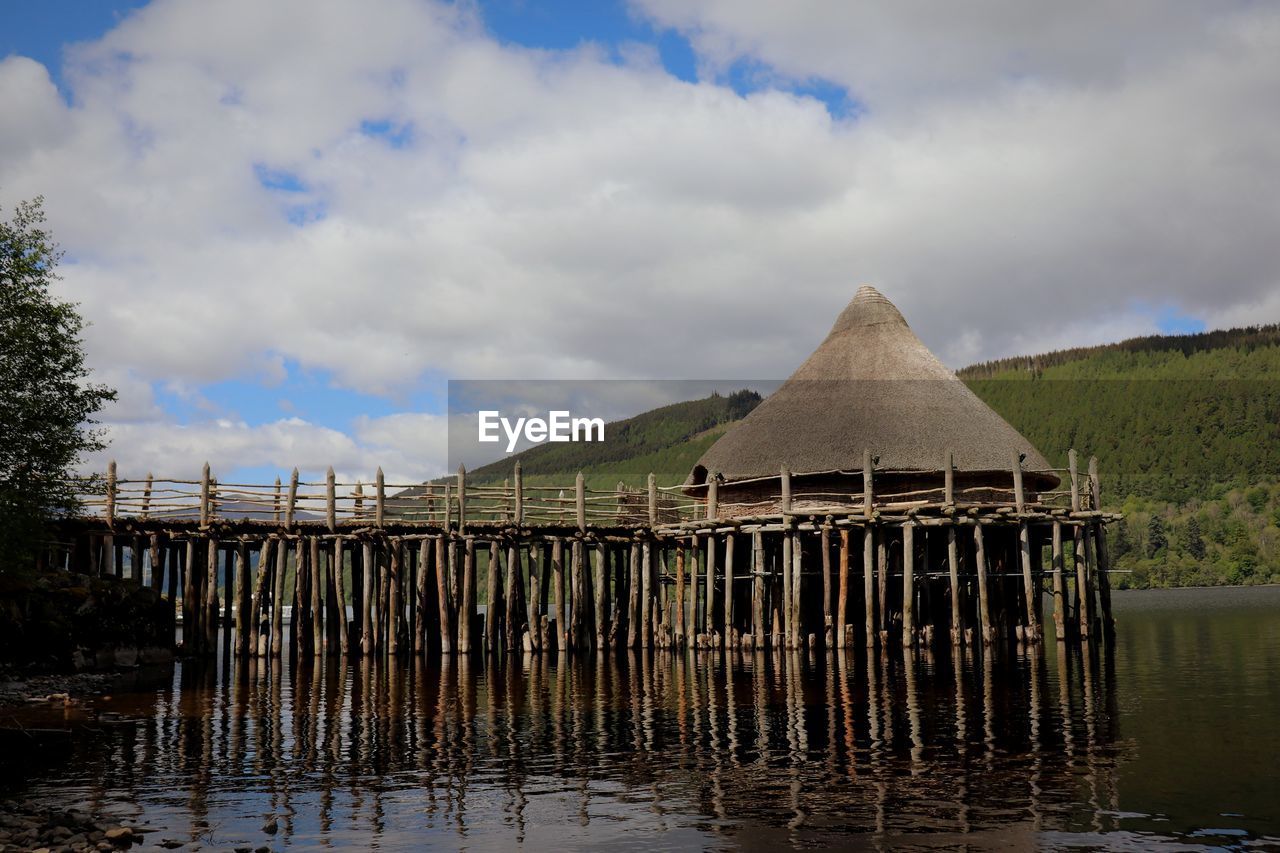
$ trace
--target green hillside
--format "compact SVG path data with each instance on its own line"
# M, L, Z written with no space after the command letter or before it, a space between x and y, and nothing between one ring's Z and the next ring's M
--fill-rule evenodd
M623 420L607 424L605 443L545 443L468 472L468 482L480 485L499 484L511 477L515 461L521 461L525 483L531 486L548 485L564 486L572 483L578 471L583 471L588 488L612 490L620 480L633 487L644 487L650 471L656 475L661 486L683 481L698 459L732 423L742 418L760 402L761 396L752 390L743 390L724 396L718 394L702 399L672 404Z
M1280 325L1173 336L1153 336L1107 345L983 363L959 371L963 380L1061 467L1068 447L1099 456L1104 485L1104 502L1127 513L1126 521L1113 529L1112 544L1118 567L1133 572L1120 583L1136 586L1280 582Z

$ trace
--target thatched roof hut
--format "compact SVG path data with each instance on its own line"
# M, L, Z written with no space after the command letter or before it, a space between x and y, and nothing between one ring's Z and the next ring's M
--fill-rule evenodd
M719 475L721 502L760 501L779 488L779 471L786 465L795 481L808 481L809 490L860 493L864 451L875 456L875 491L883 493L882 484L900 490L941 487L946 452L954 453L956 489L988 486L1008 491L1012 482L1012 458L1021 453L1027 489L1051 488L1059 481L1047 461L1023 436L978 397L919 340L896 307L873 287L863 286L838 318L826 339L776 392L765 400L703 455L685 483L690 493L703 493L708 476Z

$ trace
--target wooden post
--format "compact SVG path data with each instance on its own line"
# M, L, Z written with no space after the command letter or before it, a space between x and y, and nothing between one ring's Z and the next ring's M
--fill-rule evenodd
M764 570L763 535L760 530L752 531L752 560L751 564L752 584L752 633L754 646L759 649L764 649L767 631L764 614L765 585Z
M468 537L465 541L462 588L462 605L460 609L459 644L459 654L470 654L472 650L472 625L476 614L475 541ZM462 496L462 482L460 477L459 505L461 520Z
M655 476L651 471L647 478L648 500L648 511L649 525L651 529L657 526L658 518L658 509L656 480Z
M944 467L944 503L949 506L954 504L954 454L951 449L947 449L945 454Z
M874 648L877 639L875 593L874 587L875 565L875 528L867 523L863 528L863 578L864 592L866 643L867 648Z
M1066 600L1063 573L1064 560L1063 555L1062 526L1060 521L1054 520L1052 527L1052 557L1055 638L1060 641L1064 640L1066 635Z
M135 534L131 539L131 581L138 586L142 586L144 581L143 574L143 551L141 538Z
M1101 522L1090 526L1095 537L1096 549L1096 565L1100 603L1102 612L1104 637L1109 641L1114 638L1114 620L1112 615L1110 582L1109 577L1109 556L1106 543L1105 527ZM1097 456L1091 456L1088 468L1093 510L1101 512L1100 485Z
M287 528L292 529L294 525L295 519L296 502L299 482L299 473L296 467L292 469L287 500L285 518L285 524Z
M385 479L383 471L380 465L376 471L376 492L375 515L375 526L381 529L384 525L385 511Z
M196 555L194 539L186 539L185 557L183 567L183 591L182 608L183 630L183 647L185 653L192 654L199 646L199 633L197 626L199 609L197 599L197 570L195 566Z
M435 571L436 577L439 616L441 653L446 656L452 653L454 640L452 609L449 578L454 568L453 558L454 554L453 549L449 548L443 536L437 536L434 540Z
M882 646L887 648L891 624L890 613L888 601L888 578L890 569L888 551L888 536L881 534L876 539L877 594L879 613L879 637Z
M216 654L217 640L219 601L217 586L217 571L218 541L212 537L207 540L207 563L205 624L205 654Z
M519 620L521 616L521 591L520 550L515 539L508 542L506 566L506 592L504 596L505 621L507 649L514 652L522 651L522 639ZM527 624L532 625L532 620L526 618Z
M375 597L375 580L378 569L374 551L374 543L367 539L362 542L363 591L362 598L362 611L360 615L361 631L361 653L366 656L373 654L375 643L374 607Z
M413 652L420 656L427 651L428 594L427 577L429 567L430 547L429 541L424 539L419 542L417 568L414 578L413 631Z
M322 657L324 648L323 593L325 589L323 567L321 560L320 541L318 537L313 536L309 538L310 588L310 608L312 652L316 658Z
M117 485L117 468L115 460L111 460L108 464L106 486L106 518L109 529L114 529L116 513Z
M782 535L782 554L781 558L782 590L782 616L784 643L787 648L794 648L794 641L798 633L795 629L792 608L794 602L792 587L793 580L792 565L794 543L789 518L784 516L784 531ZM783 489L784 500L788 505L790 500L789 489Z
M1077 549L1074 556L1077 572L1077 583L1080 593L1080 602L1078 606L1079 627L1081 639L1086 642L1092 638L1094 621L1096 617L1095 605L1093 598L1092 579L1095 569L1090 539L1080 526L1076 527L1076 537Z
M249 635L248 654L261 657L265 652L264 644L269 635L269 622L264 635L262 623L264 596L269 595L265 585L270 573L271 539L263 539L260 550L257 571L250 597L249 620Z
M278 526L281 522L282 494L281 496L282 484L280 478L277 476L274 483L273 512L274 523Z
M306 539L300 535L295 540L294 554L295 568L291 617L290 644L292 651L299 656L304 652L303 640L309 631L308 600L306 596L307 583L309 579L307 563Z
M210 467L208 461L203 465L201 481L200 524L200 529L204 530L208 529L210 518Z
M723 616L724 630L723 640L727 647L731 642L734 634L734 548L735 536L732 532L725 535L725 567Z
M577 528L580 533L585 532L586 524L585 489L583 472L579 471L576 476L575 481L575 498L576 520Z
M975 523L974 528L975 561L978 583L978 607L982 639L985 645L991 645L994 639L990 617L990 599L988 590L987 575L988 571L982 523Z
M147 520L150 516L150 512L151 500L154 482L154 478L152 473L148 472L144 486L141 511L140 516L142 520Z
M499 647L498 636L498 631L501 619L499 600L499 589L500 567L499 545L497 541L491 541L489 545L488 562L486 581L486 592L487 604L485 620L485 650L492 654L496 654Z
M869 521L873 516L873 487L874 477L873 460L869 450L864 450L863 459L863 517Z
M344 574L345 570L344 541L343 537L339 536L334 539L333 548L333 579L337 604L338 635L339 649L342 656L347 656L349 652L350 630L347 612L347 605Z
M678 645L683 641L685 628L685 546L683 540L677 538L675 559L676 571L675 612L675 634Z
M276 550L276 564L273 579L272 598L271 645L271 655L279 657L283 652L283 603L285 579L287 567L287 551L286 540L278 538Z
M717 475L713 473L709 475L707 496L706 513L707 520L714 520L718 518L718 484Z
M247 599L249 589L246 580L248 568L247 543L243 540L239 540L235 554L235 582L234 599L236 606L234 613L234 651L237 656L248 654L248 630L250 617Z
M609 579L605 567L605 561L607 556L605 543L598 543L594 549L592 562L593 570L594 619L596 635L596 649L604 649L608 616L605 604L607 600Z
M903 572L903 635L902 640L905 649L915 646L914 608L914 524L908 521L903 527L903 545L902 550Z
M714 596L717 559L717 543L715 533L707 535L706 544L704 606L704 620L703 631L710 636L714 631L715 596Z
M1033 577L1031 555L1030 534L1028 522L1020 517L1019 528L1019 543L1025 605L1025 637L1028 642L1038 642L1040 634L1039 622L1035 602L1038 593L1038 585ZM1014 451L1012 461L1012 472L1017 513L1021 517L1025 510L1025 500L1022 467L1022 455Z
M336 532L336 485L334 468L331 466L327 469L326 476L326 519L328 530L332 533Z
M653 604L653 566L651 542L647 535L641 544L640 591L640 644L642 648L651 648L653 640L652 618Z
M790 513L792 507L791 484L791 475L787 466L783 465L780 470L781 506L781 512L784 514Z
M819 536L819 542L821 554L822 576L822 607L823 619L822 623L824 643L824 648L834 648L835 621L831 609L832 577L830 538L830 516L820 527Z
M688 580L687 592L688 598L685 603L685 619L684 634L686 645L696 643L697 631L697 618L698 588L700 579L699 570L699 558L700 554L699 537L695 534L689 537L689 547L686 553L687 564L686 573Z
M459 464L456 481L457 485L458 527L459 534L465 533L466 505L466 470L464 464ZM474 555L474 544L470 548ZM469 645L465 652L469 653L470 649ZM476 592L473 586L472 593Z
M522 469L522 465L518 460L514 467L514 496L515 500L514 523L518 526L524 525L524 503ZM530 628L531 634L536 634L531 623Z
M849 589L850 549L848 528L841 528L839 532L840 544L835 625L834 630L834 646L840 650L846 647L847 619L847 609ZM829 545L827 541L827 530L824 526L823 536L824 574L826 573L826 564L829 560Z
M390 540L390 562L388 580L389 588L388 592L387 635L387 653L392 656L398 656L400 652L400 639L402 608L402 591L404 559L404 550L403 541L397 537Z
M564 580L563 539L555 538L552 543L551 572L552 591L556 613L557 647L558 651L563 652L567 651L569 639L568 623L565 605Z
M949 524L947 530L947 552L951 605L951 626L950 637L953 646L958 647L962 644L963 638L961 588L959 582L959 559L958 554L957 531L954 524Z
M168 549L161 546L159 534L151 533L148 540L151 577L150 582L151 590L158 595L162 592L165 568L165 556Z

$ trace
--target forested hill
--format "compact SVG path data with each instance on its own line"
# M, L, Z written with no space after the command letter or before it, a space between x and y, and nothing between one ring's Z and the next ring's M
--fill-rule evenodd
M661 486L682 481L700 457L731 424L744 417L762 400L757 392L745 389L725 396L717 394L701 399L668 405L606 426L607 441L603 443L571 442L539 445L468 472L468 481L477 484L498 484L511 477L514 462L520 460L525 481L531 485L570 485L581 470L590 488L613 488L620 479L631 486L643 486L650 471L658 476Z
M1100 457L1106 503L1125 512L1127 521L1111 529L1119 567L1133 571L1120 582L1138 586L1232 583L1280 582L1280 326L1273 325L1187 335L1142 337L1113 344L982 363L958 371L962 379L1059 466L1064 464L1068 447Z

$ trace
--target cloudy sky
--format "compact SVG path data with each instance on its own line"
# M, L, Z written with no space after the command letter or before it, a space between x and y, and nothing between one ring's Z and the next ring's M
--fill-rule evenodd
M85 343L98 376L121 391L106 417L123 473L192 476L206 457L225 479L335 466L343 477L366 476L380 463L395 480L435 475L444 467L446 379L785 377L819 341L859 283L875 283L899 305L923 339L949 364L1154 333L1280 320L1280 4L1239 0L1127 0L846 3L758 0L639 0L612 2L353 0L51 0L4 6L0 28L0 216L18 200L43 194L52 227L66 251L62 288L92 323Z

